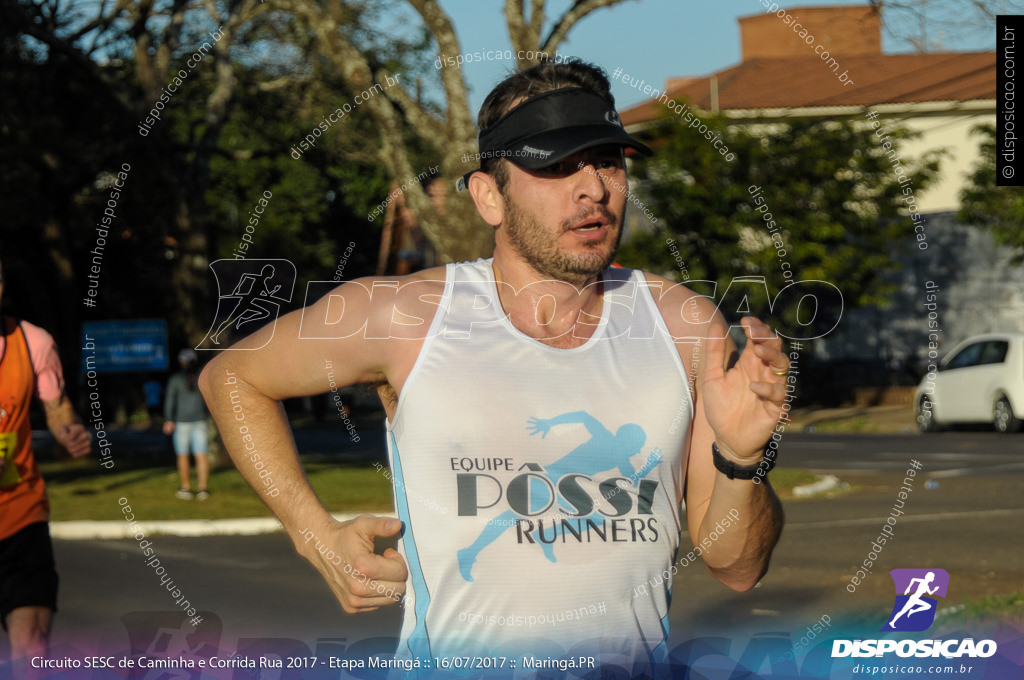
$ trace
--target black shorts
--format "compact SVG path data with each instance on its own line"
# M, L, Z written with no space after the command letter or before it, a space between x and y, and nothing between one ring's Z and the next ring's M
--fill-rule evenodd
M6 616L15 609L28 606L41 606L56 611L58 581L48 523L38 522L27 526L8 538L0 540L0 621L6 631Z

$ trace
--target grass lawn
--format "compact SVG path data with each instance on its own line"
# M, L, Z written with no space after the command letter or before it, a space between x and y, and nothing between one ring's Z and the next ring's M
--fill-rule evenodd
M957 609L941 619L942 624L948 628L954 628L966 625L975 626L992 623L994 619L1003 619L1020 623L1024 622L1024 590L1019 590L1008 594L987 596L975 599L969 598L964 598L963 604Z
M856 407L828 408L803 407L792 411L792 424L788 427L796 431L810 431L811 427L815 433L911 434L917 431L916 416L913 407L909 404L898 406Z
M790 500L794 498L792 491L795 487L812 483L818 478L808 470L795 468L776 467L770 474L770 479L773 487L782 500Z
M987 635L993 634L1008 621L1018 626L1024 625L1024 590L1018 590L1003 594L995 594L977 598L962 597L959 603L940 601L934 624L928 630L927 636L932 639L955 634L958 638L965 628L969 628L974 635L976 641ZM845 613L843 617L845 624L852 627L868 628L878 625L880 618L879 609L854 611Z
M98 467L94 461L84 459L63 464L49 463L41 466L51 501L51 517L52 521L122 519L118 498L125 497L138 518L156 520L195 519L216 519L271 516L270 512L233 467L212 471L209 486L211 496L206 501L180 500L173 496L179 485L177 472L171 467L142 467L131 469L121 466L111 471ZM311 461L304 463L307 475L319 497L332 512L360 511L387 512L393 510L391 483L370 464L357 465Z
M173 496L179 485L176 471L169 467L129 467L122 465L111 471L98 467L93 460L83 459L64 463L48 463L41 465L51 500L51 517L52 521L122 519L118 499L124 497L138 517L154 520L196 519L219 519L272 516L270 512L233 467L212 471L209 487L212 495L205 501L182 501ZM332 512L368 511L373 512L390 512L393 508L392 483L369 463L351 464L304 460L306 473L319 497ZM778 468L770 474L773 485L784 499L792 498L792 487L815 481L814 475L804 469Z

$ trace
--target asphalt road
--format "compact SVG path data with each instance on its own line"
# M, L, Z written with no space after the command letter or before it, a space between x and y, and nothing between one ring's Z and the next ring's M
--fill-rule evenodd
M879 472L905 470L910 459L914 458L923 464L923 473L940 479L958 475L1014 474L1024 471L1024 434L1008 435L987 431L961 431L922 435L881 435L784 433L780 447L779 464L790 467L807 468L820 473L838 474L842 476L873 475Z
M714 580L699 562L683 567L675 578L670 618L673 641L720 633L734 635L796 630L828 616L837 628L850 616L876 617L881 626L893 603L893 585L887 571L895 568L938 567L950 573L949 605L964 598L1018 591L1024 583L1024 496L1020 493L1024 456L1024 437L962 432L924 436L786 435L782 464L830 472L855 486L851 493L786 503L787 524L769 572L757 589L737 595ZM399 628L398 608L353 617L343 613L318 575L295 554L286 538L279 534L252 537L154 538L154 545L168 574L205 619L198 630L206 643L230 651L246 646L245 638L280 638L282 649L305 643L312 651L359 642L363 651L392 644ZM155 637L152 612L176 610L174 602L132 540L54 542L62 584L53 642L95 649L126 650L129 628L144 647ZM869 575L852 594L846 588L892 509L911 458L922 464L891 539ZM172 626L163 633L169 650L183 642ZM925 488L928 477L935 478L939 488Z

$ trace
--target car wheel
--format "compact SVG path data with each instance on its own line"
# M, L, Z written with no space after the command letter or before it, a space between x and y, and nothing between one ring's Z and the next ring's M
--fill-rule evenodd
M919 431L923 433L932 433L937 432L939 428L933 414L933 405L930 399L927 395L922 395L919 401L917 412L917 421Z
M995 428L998 432L1005 433L1012 433L1021 431L1022 421L1015 416L1010 403L1007 397L1003 396L995 403L993 410L993 420Z

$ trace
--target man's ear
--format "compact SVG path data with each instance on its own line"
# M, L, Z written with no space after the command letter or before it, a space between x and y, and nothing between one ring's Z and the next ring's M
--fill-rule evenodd
M479 170L471 175L468 182L468 188L477 209L482 218L493 227L498 227L503 221L505 208L504 201L493 177Z

